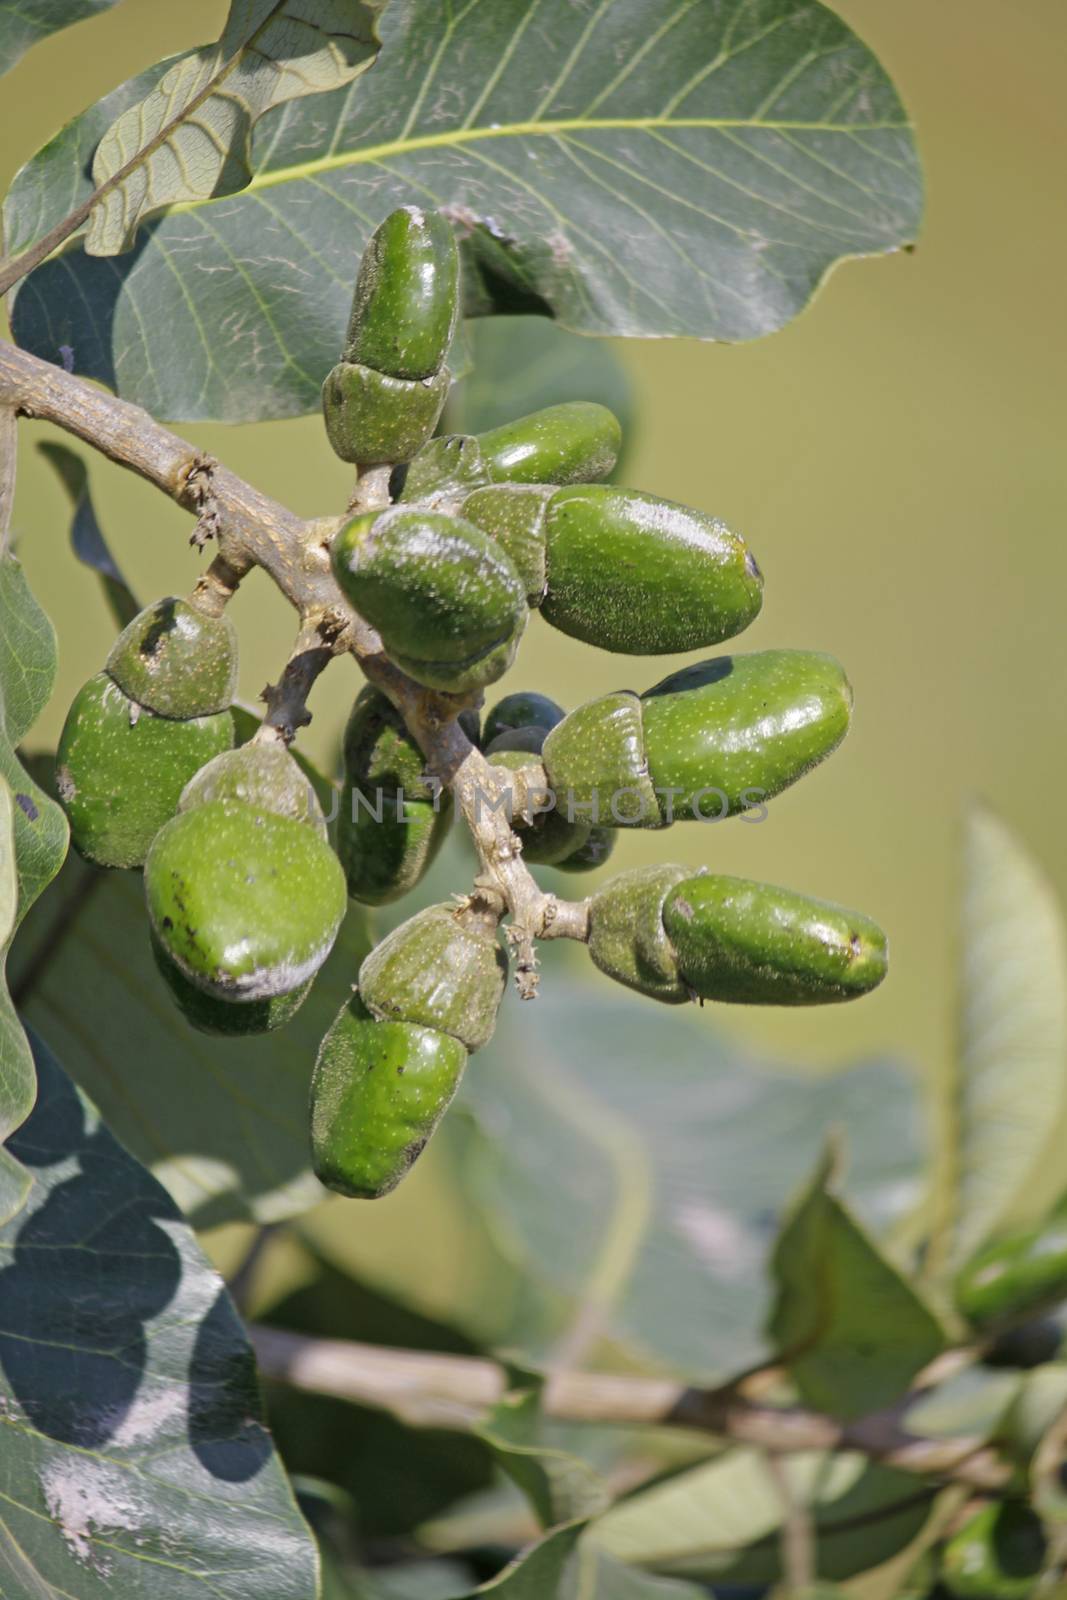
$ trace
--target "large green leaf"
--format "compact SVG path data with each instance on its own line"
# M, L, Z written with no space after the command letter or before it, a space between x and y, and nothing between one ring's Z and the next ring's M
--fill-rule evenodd
M21 566L11 554L0 554L0 1223L15 1213L28 1192L30 1177L3 1146L9 1134L22 1123L34 1103L35 1077L29 1047L9 993L6 972L11 937L30 906L59 869L67 848L68 828L60 808L30 779L17 757L16 748L49 698L56 668L55 632L29 591Z
M915 1375L944 1348L945 1336L935 1316L828 1187L832 1162L822 1161L812 1181L784 1225L774 1250L773 1267L778 1292L769 1331L803 1398L819 1409L842 1418L854 1418L894 1402L906 1391Z
M40 1088L36 1109L11 1143L34 1177L28 1202L0 1238L0 1589L6 1600L139 1600L213 1596L215 1600L310 1600L315 1588L315 1552L260 1417L252 1352L220 1279L201 1252L190 1229L163 1190L122 1148L44 1048L34 1041Z
M975 810L966 823L960 922L959 1032L956 1056L950 1070L941 1157L942 1226L935 1257L942 1253L954 1266L965 1262L995 1233L1040 1219L1065 1189L1061 1155L1067 1130L1067 949L1062 912L1047 878L1001 821L985 810Z
M13 952L14 981L34 975L23 1006L26 1019L51 1039L72 1075L93 1097L124 1144L148 1166L199 1226L242 1218L270 1221L298 1213L323 1196L309 1169L306 1095L319 1042L349 993L367 944L365 919L356 908L350 913L338 944L294 1021L275 1034L232 1040L203 1036L185 1024L156 969L149 947L142 883L138 873L95 873L73 859L52 892L42 900Z
M505 1005L495 1040L471 1065L458 1102L474 1120L474 1138L464 1142L457 1165L481 1216L531 1284L554 1293L558 1324L536 1335L525 1316L509 1337L535 1359L570 1327L586 1338L601 1334L701 1381L716 1381L770 1353L762 1333L768 1310L767 1264L781 1208L810 1171L831 1125L844 1127L852 1159L849 1193L865 1224L882 1226L910 1203L918 1166L915 1096L905 1073L887 1064L870 1064L820 1080L759 1068L715 1032L706 1014L670 1010L608 989L598 978L575 983L554 969L536 1005Z
M0 0L0 76L10 70L27 50L42 39L73 24L110 8L117 0Z
M893 86L872 54L835 14L815 0L675 0L660 9L643 0L440 0L392 0L381 17L382 53L373 71L349 89L299 102L263 118L253 142L254 181L239 196L182 203L140 235L135 250L118 261L94 260L75 248L38 268L18 295L12 318L18 342L53 361L66 346L78 371L98 378L162 416L236 421L296 414L317 408L321 378L337 358L360 249L376 222L399 202L442 205L466 238L468 310L540 309L582 332L745 339L773 332L803 308L835 261L899 248L915 237L921 216L921 181L910 126ZM92 111L92 133L68 128L20 174L5 212L10 253L26 249L90 190L83 164L104 127Z
M221 40L179 59L143 100L123 112L99 141L92 164L92 181L100 195L90 214L85 248L91 255L110 256L129 248L141 223L149 215L176 203L217 198L243 188L251 176L251 138L256 121L272 108L308 96L345 87L370 64L376 53L375 10L363 0L233 0Z

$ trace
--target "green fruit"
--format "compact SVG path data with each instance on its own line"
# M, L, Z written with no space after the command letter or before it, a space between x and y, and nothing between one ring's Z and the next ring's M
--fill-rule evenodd
M236 801L308 824L325 837L326 823L315 790L297 762L280 741L256 742L222 753L199 770L183 790L179 803L181 812L222 800Z
M411 463L401 497L409 501L444 492L472 491L488 484L513 483L557 486L603 479L613 470L621 443L621 428L615 416L603 406L585 402L564 402L524 416L496 429L476 436L449 436L431 441L425 452Z
M307 983L330 953L346 908L344 876L334 854L316 831L299 822L226 799L187 810L172 820L155 837L145 865L145 889L152 929L169 958L195 987L225 1000L252 1001L289 993Z
M570 820L554 806L551 810L537 810L528 824L518 815L513 816L513 827L522 844L524 858L528 864L557 865L566 860L587 843L591 830L589 823ZM491 765L517 771L530 765L530 752L510 749L498 749L488 757ZM531 734L542 731L530 729Z
M311 1085L311 1140L314 1171L321 1182L331 1189L353 1198L378 1198L394 1189L417 1159L454 1096L468 1056L461 1042L435 1029L410 1023L375 1020L357 994L347 1003L322 1041Z
M975 1327L1026 1315L1051 1306L1067 1298L1067 1215L1054 1217L1039 1225L986 1246L958 1275L955 1288L956 1305Z
M660 808L646 758L641 700L627 690L586 703L572 712L547 733L543 747L543 760L550 785L557 796L557 806L567 814L608 826L661 826Z
M440 370L451 344L458 312L458 253L451 227L440 213L409 206L393 211L375 230L362 256L343 358L346 363L359 363L397 378L415 380L431 378Z
M686 878L688 869L678 866L636 868L611 880L590 902L588 950L596 966L608 976L645 995L669 1003L682 1003L691 997L681 973L675 951L663 925L663 908L674 887Z
M115 642L105 664L107 672L130 699L163 717L186 719L221 712L229 707L236 691L237 642L232 623L227 617L209 617L186 601L169 596L142 611L126 627Z
M743 631L758 614L762 601L762 575L743 541L718 520L653 496L606 485L582 485L557 492L548 503L545 521L546 551L546 592L540 609L548 622L566 634L606 650L634 654L673 653L714 645Z
M545 514L547 506L555 492L551 487L538 485L506 484L488 486L478 489L464 498L460 507L460 514L494 539L511 559L525 586L529 605L541 606L546 588Z
M386 796L381 790L371 795L354 788L347 792L338 821L337 852L345 875L349 896L366 905L381 906L401 898L419 883L437 855L451 825L453 809L450 793L444 791L438 803Z
M170 958L153 933L151 944L157 967L173 998L188 1023L198 1031L215 1036L232 1037L252 1036L276 1031L288 1023L297 1012L310 991L312 980L291 992L261 1000L239 1002L223 999L204 993L189 981Z
M359 989L364 1004L377 1020L415 1023L449 1034L473 1052L490 1040L506 981L507 962L497 939L481 919L450 905L434 905L392 930L366 957L359 973Z
M502 735L529 728L536 728L546 732L562 720L564 715L563 709L547 696L534 692L522 691L506 695L493 706L485 717L482 736L484 745L489 746Z
M582 872L595 870L604 865L611 855L617 842L617 833L610 828L593 826L590 830L588 838L581 846L565 859L556 863L558 870L570 872Z
M754 807L792 784L832 752L848 730L852 701L851 689L840 665L828 655L796 650L779 650L714 658L671 675L641 697L648 768L665 808L670 803L674 820L718 818Z
M421 684L455 693L481 687L501 676L513 660L528 616L524 591L512 564L493 541L465 521L438 513L395 508L379 514L359 516L344 526L333 540L332 559L336 579L352 604L378 631L390 657Z
M343 761L345 781L371 793L380 789L388 796L394 796L402 790L407 797L421 801L434 799L437 787L427 776L425 758L399 712L382 692L368 683L358 694L346 725L343 742Z
M341 459L360 467L409 461L433 434L451 384L447 367L426 380L396 379L360 363L340 362L328 374L322 389L323 414L330 445Z
M183 789L200 767L233 744L233 721L229 712L181 720L160 717L130 700L107 673L100 673L81 687L70 708L59 741L56 760L57 792L70 821L72 842L84 858L101 866L126 868L142 866L155 834L175 814Z
M1039 1516L1029 1507L1018 1501L987 1504L949 1540L943 1553L940 1577L945 1589L959 1600L1030 1600L1045 1564L1048 1544Z
M749 880L708 874L688 877L673 887L663 906L662 919L685 985L699 998L745 1004L806 1005L853 999L870 992L884 979L887 969L887 944L883 931L867 917L790 891Z

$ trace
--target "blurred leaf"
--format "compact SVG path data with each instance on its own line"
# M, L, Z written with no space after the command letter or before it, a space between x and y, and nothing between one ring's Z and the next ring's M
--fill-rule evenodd
M1047 879L1000 820L979 808L967 820L964 846L958 1051L948 1089L947 1127L941 1157L942 1228L933 1255L946 1255L954 1268L966 1262L993 1234L1040 1219L1065 1187L1060 1154L1067 1131L1067 961L1062 914Z
M73 858L50 893L39 903L12 953L13 984L25 988L24 1015L60 1049L69 1071L94 1099L121 1140L159 1179L198 1227L241 1219L270 1222L300 1213L324 1194L311 1174L306 1122L310 1075L321 1038L346 999L368 945L366 922L361 910L352 907L333 952L293 1022L274 1034L224 1040L196 1032L185 1022L158 973L150 949L140 874L96 872Z
M456 1162L475 1211L526 1278L555 1297L556 1325L544 1334L524 1320L497 1338L537 1362L563 1332L558 1314L582 1341L601 1335L680 1371L691 1381L713 1383L771 1354L762 1332L769 1308L766 1266L780 1210L812 1167L831 1124L844 1128L853 1164L849 1196L865 1226L883 1227L911 1203L919 1164L916 1100L906 1074L887 1064L870 1064L817 1080L759 1068L713 1031L706 1015L658 1008L645 1000L607 992L607 983L570 981L558 971L536 1006L504 1005L495 1039L467 1072L459 1103L475 1121Z
M662 1578L625 1565L595 1548L587 1536L579 1545L569 1573L570 1585L564 1591L564 1600L703 1600L707 1592L688 1583Z
M780 1361L787 1367L804 1400L833 1416L850 1419L891 1404L907 1390L913 1377L943 1349L946 1341L937 1319L835 1196L828 1192L833 1157L822 1160L813 1179L781 1230L772 1258L778 1297L768 1326Z
M441 431L471 433L488 430L548 405L577 400L595 401L615 413L622 425L624 444L634 425L634 394L626 371L612 344L575 335L544 317L529 316L481 318L466 324L472 370L450 393Z
M609 1488L587 1461L547 1441L537 1388L511 1392L493 1408L486 1420L473 1431L488 1445L497 1461L528 1498L544 1528L579 1518L596 1516L612 1502Z
M586 1525L584 1521L575 1521L553 1530L529 1550L521 1554L492 1580L455 1600L475 1600L476 1596L485 1594L493 1596L495 1600L566 1600L566 1572L579 1536Z
M180 1600L209 1593L221 1600L269 1592L273 1600L307 1600L316 1585L314 1548L261 1420L252 1353L232 1303L174 1204L121 1147L39 1041L33 1041L41 1089L33 1112L11 1145L33 1173L33 1187L24 1210L0 1235L0 1417L5 1492L0 1499L0 1588L7 1600L124 1595Z
M30 1049L9 992L11 937L33 902L59 870L67 847L68 827L61 809L29 778L15 752L49 698L54 680L57 656L54 630L32 596L18 561L9 553L0 553L0 1224L16 1213L29 1192L30 1176L2 1145L29 1113L34 1103L35 1075Z
M1062 1413L1067 1412L1067 1362L1049 1362L1017 1375L1018 1385L1012 1406L1002 1431L1015 1460L1027 1463L1037 1450L1042 1440Z
M736 341L774 332L804 307L837 260L897 250L915 237L921 218L922 184L910 125L891 82L871 53L833 12L815 0L760 0L757 6L684 0L662 17L643 0L618 0L593 12L568 0L475 0L462 12L416 0L391 0L382 14L383 53L355 91L312 96L269 115L255 131L252 183L236 197L186 200L140 234L135 252L119 262L99 261L74 248L38 267L12 308L17 342L52 361L68 346L78 368L163 417L241 421L317 410L322 377L337 358L360 251L374 225L399 203L437 204L447 210L465 237L469 312L547 311L574 330L603 334L686 335ZM10 250L21 253L92 189L82 165L93 144L75 123L22 170L4 211ZM183 79L190 57L168 69Z
M72 502L71 544L77 558L100 576L106 600L117 626L122 629L141 609L107 545L93 507L87 469L81 456L65 446L51 441L38 443L38 450L56 471Z
M744 1447L629 1498L598 1519L589 1540L621 1560L668 1574L725 1584L773 1584L781 1578L779 1539L782 1516L781 1495L761 1453ZM868 1571L889 1560L917 1537L932 1512L935 1493L904 1474L871 1465L860 1456L803 1453L782 1458L793 1501L810 1509L818 1542L820 1576L837 1582Z
M980 1366L966 1368L934 1386L908 1405L901 1418L901 1425L910 1434L929 1439L949 1439L970 1438L983 1443L995 1438L999 1433L1023 1389L1026 1375L1016 1372L993 1370Z
M73 24L110 8L117 0L0 0L0 76L9 71L27 50L41 40Z

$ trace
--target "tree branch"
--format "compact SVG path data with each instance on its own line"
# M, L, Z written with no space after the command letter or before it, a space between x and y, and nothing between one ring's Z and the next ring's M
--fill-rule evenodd
M704 1432L780 1455L809 1451L858 1452L885 1466L926 1479L957 1482L988 1491L1002 1490L1013 1478L1013 1468L980 1438L929 1438L907 1433L904 1421L914 1390L893 1407L847 1424L802 1407L781 1407L749 1401L733 1385L718 1389L694 1389L671 1380L570 1372L560 1374L544 1397L546 1413L556 1419L600 1424L674 1426ZM262 1325L249 1330L262 1375L299 1389L390 1411L412 1426L469 1427L508 1392L505 1369L489 1359L392 1349L349 1341L318 1339Z
M535 939L562 937L586 939L589 907L583 902L566 902L542 891L527 869L505 805L509 774L490 765L468 739L456 720L469 698L431 692L402 673L385 655L379 636L349 605L331 573L329 545L343 517L333 516L305 521L198 450L139 408L8 343L0 343L0 428L4 412L51 422L151 483L197 517L194 543L215 539L218 554L193 591L194 602L218 615L242 578L255 566L263 567L297 611L302 622L298 645L282 679L278 712L271 710L267 721L288 737L299 724L307 689L333 656L350 652L365 673L397 706L426 758L429 772L453 789L473 838L481 868L476 887L482 896L496 897L500 917L510 914L509 938L517 954L517 985L525 999L537 991ZM355 502L369 509L386 502L387 478L379 473L358 483Z

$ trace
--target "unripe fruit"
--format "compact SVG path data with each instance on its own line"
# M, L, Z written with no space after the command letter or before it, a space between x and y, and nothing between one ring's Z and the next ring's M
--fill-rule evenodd
M529 614L522 585L509 560L491 539L467 522L437 513L398 508L354 518L337 533L332 546L333 571L351 603L379 632L389 656L421 684L459 693L491 683L510 667Z
M565 813L554 807L548 810L536 810L528 824L519 814L513 815L513 827L522 844L524 860L529 864L560 865L587 843L591 830L590 824L577 821L569 821ZM504 768L514 772L530 766L531 754L526 750L498 749L489 758L491 765ZM534 734L542 730L522 730ZM533 771L540 771L539 766L535 765Z
M545 596L547 567L545 540L545 523L546 507L556 491L549 486L506 484L485 486L464 497L460 509L460 514L494 539L510 558L526 588L528 604L539 608Z
M621 428L615 416L603 406L585 402L566 402L540 410L477 436L449 436L432 441L410 465L401 496L407 502L445 491L473 490L488 484L509 483L556 486L605 478L614 467L621 443Z
M250 743L217 756L198 771L183 790L179 803L181 812L222 800L235 801L310 825L324 837L327 830L323 812L311 783L294 758L280 741Z
M646 754L641 701L627 690L599 698L574 710L547 734L543 748L543 761L550 784L562 809L580 809L592 822L608 826L661 826L661 812Z
M434 905L392 930L365 958L359 974L359 988L364 1005L377 1020L411 1022L449 1034L473 1052L490 1040L506 982L507 962L494 931L481 918L450 905Z
M134 703L105 672L85 683L71 705L58 744L55 777L59 796L70 821L72 842L84 858L101 866L123 868L140 867L157 832L175 814L183 789L200 767L233 744L233 722L229 711L181 720L160 717Z
M225 799L184 811L159 831L145 864L145 889L152 929L167 955L190 982L208 994L237 1002L268 999L300 988L318 970L333 945L346 908L344 877L335 855L315 830L302 823Z
M185 977L153 934L150 941L157 968L185 1019L197 1031L214 1036L243 1037L277 1031L293 1018L310 991L313 980L290 992L260 1000L240 1003L210 995L199 989Z
M230 706L236 692L237 642L232 623L226 616L210 617L180 598L168 597L141 611L126 627L115 642L105 664L107 672L130 699L161 716L178 719L200 717L224 711Z
M835 749L849 728L852 693L841 666L829 655L797 650L776 650L717 658L680 670L644 694L641 700L648 770L657 789L674 789L674 820L724 816L751 808L794 783Z
M1047 1542L1040 1518L1029 1506L1010 1500L986 1505L950 1539L943 1553L940 1577L945 1589L959 1600L1030 1600L1046 1560Z
M673 888L686 878L688 869L671 865L633 869L610 881L590 902L588 951L597 967L608 976L645 995L669 1003L682 1003L691 997L680 972L676 953L663 925L662 910Z
M965 1266L957 1278L955 1288L955 1303L964 1316L977 1328L1029 1314L1052 1306L1067 1297L1067 1216L1054 1216L1040 1225L990 1244Z
M324 419L330 444L340 459L360 467L409 461L431 437L440 417L451 381L447 368L422 381L391 377L361 363L340 362L330 372L323 383L322 400Z
M535 728L546 732L563 719L564 711L555 701L544 695L529 691L519 691L502 697L486 714L482 732L483 744L487 747L501 736L520 729Z
M884 932L866 916L783 889L745 879L708 874L688 877L674 886L662 906L662 921L686 987L702 999L761 1005L805 1005L847 1000L869 993L884 979L887 969L887 946Z
M362 257L343 357L346 363L359 363L396 378L415 380L431 378L441 369L453 337L458 310L458 253L451 227L440 213L408 205L391 212L373 233Z
M356 1198L377 1198L391 1191L410 1170L453 1098L467 1060L467 1049L456 1039L436 1029L405 1022L376 1020L356 993L343 1009L322 1041L311 1085L311 1140L314 1171L321 1182L334 1191Z
M617 833L608 827L591 826L587 840L567 858L556 863L557 869L568 872L582 872L596 870L607 862L614 850L617 840Z

